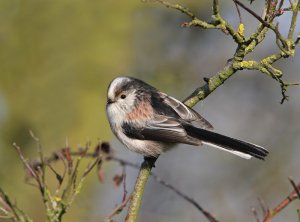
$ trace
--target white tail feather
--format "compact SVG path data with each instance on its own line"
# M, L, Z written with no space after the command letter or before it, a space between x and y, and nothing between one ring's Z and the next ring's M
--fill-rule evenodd
M207 145L218 149L223 150L236 155L245 159L250 159L252 156L248 154L241 152L233 150L230 150L223 147L219 146L215 144L210 143L202 141L202 143Z

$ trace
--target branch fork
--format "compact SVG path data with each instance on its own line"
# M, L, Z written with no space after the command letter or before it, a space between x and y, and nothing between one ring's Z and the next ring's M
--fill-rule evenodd
M238 0L232 0L235 4L241 7L249 13L259 21L256 31L247 38L244 35L244 28L240 18L240 26L237 31L220 15L220 6L218 0L213 0L212 13L212 21L208 22L201 20L193 13L189 9L178 4L173 4L163 0L153 0L169 8L174 9L181 12L192 20L181 25L184 27L198 27L204 29L218 29L232 37L237 44L236 51L228 64L225 65L223 69L213 76L207 79L204 85L198 88L189 96L184 100L185 104L191 107L195 105L200 101L204 99L217 88L220 86L229 78L239 70L257 70L267 75L278 82L281 88L282 97L281 104L288 99L286 92L289 86L299 85L299 83L288 83L283 81L283 72L273 67L273 63L282 58L287 58L294 55L295 51L295 47L299 42L299 35L295 41L293 39L298 13L298 8L300 8L300 0L297 2L291 2L291 11L293 13L287 39L283 37L279 30L279 23L275 24L273 22L274 19L283 13L283 0L279 1L266 1L264 10L265 14L263 19ZM136 182L126 221L129 222L134 222L136 221L145 185L152 169L154 162L147 162L150 160L145 160L142 165L138 176ZM276 34L275 42L278 46L280 52L268 56L260 61L244 61L246 55L254 51L257 46L265 39L266 34L270 29ZM207 217L210 222L211 220Z

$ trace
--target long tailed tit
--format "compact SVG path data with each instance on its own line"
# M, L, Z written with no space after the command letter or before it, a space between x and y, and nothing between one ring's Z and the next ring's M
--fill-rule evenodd
M267 156L268 151L262 147L254 144L225 136L211 131L213 127L208 121L195 111L176 99L162 92L142 81L131 77L116 77L110 84L108 88L106 110L108 118L112 131L122 143L132 151L139 153L147 157L156 157L173 146L180 143L188 144L197 146L205 144L224 150L244 158L249 159L254 156L259 159L263 159Z

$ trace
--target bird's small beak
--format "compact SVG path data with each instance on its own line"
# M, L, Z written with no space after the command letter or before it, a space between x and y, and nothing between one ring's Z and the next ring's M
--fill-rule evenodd
M114 103L113 102L113 100L109 98L107 100L107 105Z

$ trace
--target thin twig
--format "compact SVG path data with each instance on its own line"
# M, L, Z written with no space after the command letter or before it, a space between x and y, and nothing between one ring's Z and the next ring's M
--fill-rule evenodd
M294 190L298 196L299 200L300 198L300 192L296 184L292 178L290 177L288 178L294 189Z
M15 148L22 162L31 175L37 182L41 192L44 194L44 189L43 184L42 184L38 175L32 167L25 158L21 150L20 146L19 146L15 143L13 143L13 145Z
M123 201L122 202L122 203L116 206L103 221L104 222L110 222L114 216L118 214L125 208L127 204L130 200L132 196L130 195Z
M261 18L261 17L249 8L241 2L238 0L233 0L233 1L244 9L254 17L266 27L271 29L275 34L277 39L281 42L284 48L287 48L287 44L286 42L279 31L277 26L274 26L270 23Z
M91 171L99 162L101 160L102 156L98 156L93 162L89 164L87 168L85 170L82 176L82 178L85 178Z
M33 222L22 210L18 208L16 204L13 204L7 195L2 189L0 186L0 205L3 205L0 207L1 211L6 215L3 215L3 218L8 219L10 219L16 222ZM0 217L1 218L2 214Z
M262 198L258 198L259 203L262 211L263 213L263 215L265 215L269 214L269 209L266 205L263 199Z
M234 2L235 6L236 7L239 19L239 23L241 24L242 22L242 18L241 13L239 7L236 2Z
M218 221L212 214L205 210L192 198L188 196L179 190L171 184L168 183L152 172L150 175L152 176L154 180L169 189L175 192L179 196L185 200L190 203L204 215L209 221L214 222ZM300 183L294 187L294 191L276 207L270 211L266 206L263 200L259 197L259 202L263 211L264 216L265 214L264 222L270 221L270 220L290 203L294 200L298 198L298 193L296 192L300 190ZM113 161L118 163L122 166L128 166L139 170L139 165L115 156L107 155L105 158L106 161ZM57 156L60 151L53 153L49 158L45 158L44 163L50 164L51 162L61 160ZM93 163L88 166L83 175L86 176L91 170L99 160L95 160ZM96 154L92 152L84 153L84 157L94 158L99 156L99 154L95 155ZM118 212L117 208L120 209L126 206L126 203L123 207L122 203L130 201L128 196L119 206L120 208L116 207L110 215L114 212ZM70 152L70 155L74 156L78 156L82 157L82 151L74 152ZM30 161L36 165L31 166L34 168L38 166L42 166L38 159L37 161ZM125 194L126 186L123 180L123 190L125 186L124 192ZM23 155L22 155L25 162L27 162ZM252 209L253 214L255 214ZM124 168L123 173L124 175ZM123 196L124 197L124 193Z
M249 13L254 17L265 26L268 27L271 25L263 19L257 14L241 2L237 0L233 0L233 2L237 4Z
M260 218L259 220L258 214L255 208L253 207L251 210L253 214L256 221L256 222L260 222Z
M216 222L219 221L215 218L214 218L212 214L207 211L202 207L192 198L188 196L179 190L174 186L173 185L168 183L158 176L152 172L151 171L151 175L154 180L162 185L167 188L173 191L179 196L183 198L185 200L193 205L197 209L201 212L202 212L205 217L210 221L212 222ZM122 165L126 165L132 167L136 169L139 169L139 165L125 160L120 158L114 157L110 157L109 159L113 161L119 162Z
M184 14L185 14L193 19L197 18L196 17L189 9L178 4L172 4L166 1L162 0L155 0L155 1L160 3L169 8L172 8L177 10Z
M32 130L29 131L31 137L36 141L38 153L40 158L41 164L42 162L41 169L41 180L40 180L43 187L45 186L45 169L46 165L44 164L44 160L42 148L39 138L35 136Z
M184 199L188 202L190 203L195 207L201 212L202 212L205 217L211 222L218 222L218 221L212 214L207 211L202 207L192 198L186 195L180 191L171 184L166 182L156 175L155 176L152 172L152 177L158 182L164 186L170 189L176 193L178 195Z
M282 9L284 2L284 0L280 0L279 4L278 5L277 11L280 11Z
M59 184L57 185L60 186L61 185L63 181L63 177L50 165L52 164L47 164L47 165L49 168L54 174Z
M128 191L127 193L126 182L126 167L127 166L123 165L123 173L122 171L123 179L123 195L122 202L124 202L127 196Z
M0 187L0 203L5 207L7 211L11 211L11 212L16 219L20 219L19 218L17 211L6 194Z
M300 183L298 183L292 192L281 202L274 208L270 211L268 211L266 215L264 217L263 222L270 222L272 218L273 218L286 207L295 200L299 198L297 193L296 190L300 191Z
M165 187L174 191L177 195L181 197L185 200L190 203L197 209L204 214L204 216L208 218L210 222L216 222L217 220L207 211L198 203L192 198L188 196L179 190L174 186L168 183L154 173L151 173L151 175L155 181L159 183ZM113 161L119 163L123 168L123 180L123 189L124 191L122 200L123 198L127 196L126 181L126 177L125 166L128 166L135 169L139 169L140 167L139 165L113 155L107 155L105 158L106 161ZM49 157L44 159L47 159L47 164L49 164L54 161L58 161L60 159L56 157L62 152L60 150L54 153ZM82 152L80 151L70 151L70 154L75 157L78 156L82 156ZM94 152L85 153L84 157L95 158L95 155L96 156ZM42 163L37 160L35 161L31 161L35 164L34 167L40 166L41 164ZM94 166L97 162L96 160L91 166ZM92 167L88 168L91 169Z
M194 206L199 210L208 218L212 218L211 222L212 221L217 221L213 216L202 207L192 198L188 196L180 191L175 187L172 185L168 183L158 176L152 172L151 171L151 175L154 180L167 188L172 190L173 191L178 195ZM125 160L120 158L114 157L109 158L114 161L118 162L122 165L127 165L136 169L139 169L139 165Z
M298 0L297 4L293 2L291 2L291 6L293 13L292 12L292 17L289 31L288 35L288 39L291 40L292 40L296 26L298 14L298 12L300 9L300 0Z
M181 25L184 27L200 27L204 29L218 29L220 30L227 35L230 34L236 43L239 44L243 42L244 38L238 34L232 26L226 21L221 17L219 12L220 10L219 2L218 0L214 0L213 2L213 6L212 7L213 11L212 15L213 21L209 22L207 22L199 18L187 8L182 6L179 4L173 4L167 1L163 0L154 0L154 2L156 2L160 3L165 6L165 7L170 8L177 10L191 18L191 22L186 22Z

